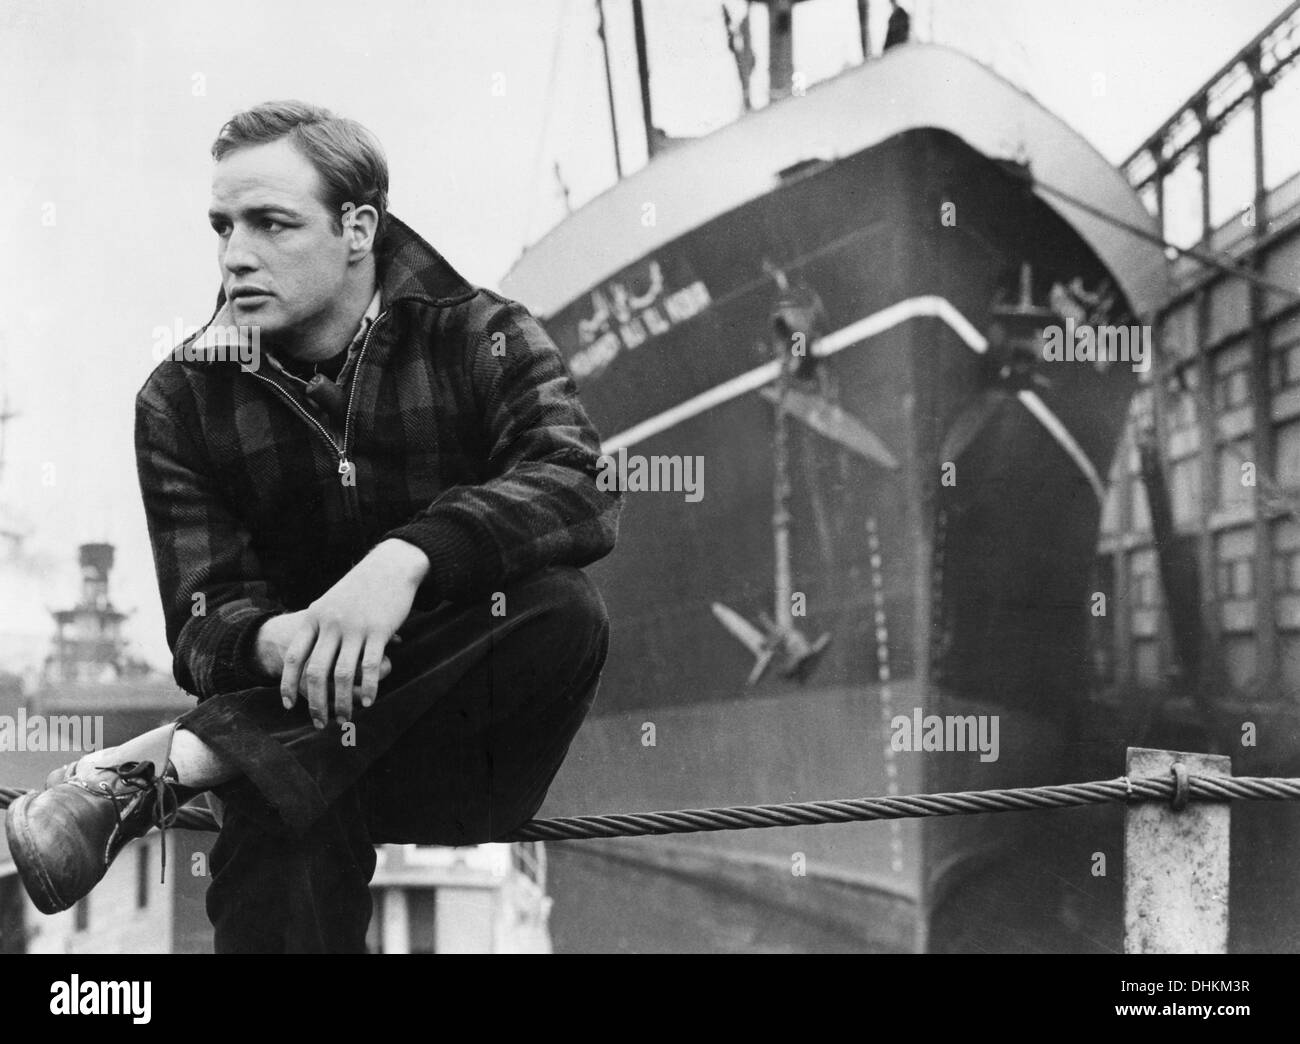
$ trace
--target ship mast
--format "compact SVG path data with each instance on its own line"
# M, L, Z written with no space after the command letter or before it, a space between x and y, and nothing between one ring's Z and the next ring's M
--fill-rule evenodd
M647 43L642 0L632 0L633 19L642 112L646 138L648 160L653 159L656 151L656 145L651 102Z
M598 19L598 35L601 42L605 75L607 99L608 103L616 174L617 179L621 181L623 176L617 117L615 108L606 21L604 7L604 0L596 0Z
M769 102L788 97L793 93L794 83L793 48L794 6L804 0L748 0L766 6L768 14L769 58ZM643 0L632 0L631 7L635 44L640 102L648 160L652 160L664 147L663 135L655 128L650 83L650 72ZM604 0L596 0L598 20L597 34L601 44L617 178L621 180L623 176L619 133L613 92L612 73ZM731 48L741 76L744 110L750 110L746 60L752 69L752 53L748 48L748 13L740 23L733 24L728 9L723 5L723 14ZM869 0L856 0L860 44L864 61L870 59ZM735 34L744 33L743 53L737 49Z

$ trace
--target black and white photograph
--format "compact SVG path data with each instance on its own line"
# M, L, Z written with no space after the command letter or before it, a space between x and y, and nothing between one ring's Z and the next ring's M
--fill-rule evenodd
M1244 961L1300 951L1300 264L1300 3L1280 0L598 0L0 0L0 201L0 955L44 955L35 1010L168 1026L150 1007L182 987L178 954L859 954L892 974L902 956L1094 955L1107 973L1079 994L1102 1015L1233 1018L1266 1010ZM1205 953L1226 964L1150 964Z

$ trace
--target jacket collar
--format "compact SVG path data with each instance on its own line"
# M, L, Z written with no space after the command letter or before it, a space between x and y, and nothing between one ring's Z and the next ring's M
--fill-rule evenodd
M377 266L385 307L404 299L418 300L436 306L449 306L465 301L477 292L434 248L402 221L389 214L386 234L377 256Z

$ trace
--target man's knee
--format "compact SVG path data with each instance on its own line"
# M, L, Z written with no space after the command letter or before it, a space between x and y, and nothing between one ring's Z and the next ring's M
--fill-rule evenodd
M571 627L587 633L601 635L608 630L609 622L605 604L595 584L583 570L570 567L553 567L540 574L539 581Z
M605 604L595 584L582 570L570 567L552 567L526 578L513 593L524 598L524 610L536 613L535 625L542 644L540 650L546 662L579 671L585 668L598 673L603 666L608 645L609 621Z

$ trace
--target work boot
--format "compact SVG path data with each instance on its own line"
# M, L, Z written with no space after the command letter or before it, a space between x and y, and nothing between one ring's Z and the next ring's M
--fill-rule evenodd
M101 750L93 751L74 761L53 770L47 775L43 789L48 789L68 780L80 769L83 776L97 768L137 759L132 752L146 754L158 746L149 732L130 741L127 745ZM124 751L130 756L122 756Z
M68 909L94 888L124 846L156 826L165 830L183 803L199 792L180 786L168 759L174 727L156 737L142 737L118 748L124 760L112 766L91 767L85 759L51 776L46 789L26 793L10 806L5 820L9 848L26 891L41 913L50 914ZM165 874L165 836L162 860Z

